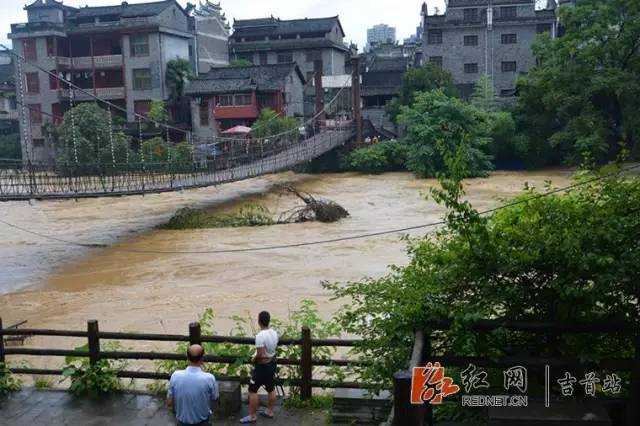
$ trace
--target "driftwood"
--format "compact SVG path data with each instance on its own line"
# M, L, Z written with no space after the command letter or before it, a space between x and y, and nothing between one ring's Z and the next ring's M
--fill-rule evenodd
M333 201L329 200L318 199L308 193L299 191L293 187L288 185L281 185L280 188L285 192L293 194L304 202L304 206L298 206L282 213L279 218L277 223L299 223L311 221L317 221L325 223L335 222L350 215L347 210Z

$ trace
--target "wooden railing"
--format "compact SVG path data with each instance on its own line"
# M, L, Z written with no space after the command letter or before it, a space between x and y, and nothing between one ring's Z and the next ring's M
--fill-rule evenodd
M137 333L101 332L97 320L88 321L86 331L55 330L47 329L11 329L2 327L2 320L0 317L0 363L6 363L6 356L28 356L61 357L72 356L89 358L91 364L95 365L99 360L170 360L185 361L187 354L159 352L105 351L101 349L101 340L172 342L187 342L191 344L214 343L224 343L240 345L255 345L255 339L246 337L216 336L201 335L200 323L190 323L188 335L170 334L143 334ZM363 365L363 361L339 359L313 359L313 347L355 347L359 340L337 339L313 339L310 328L302 327L300 338L294 339L281 339L278 346L301 346L301 359L277 358L277 365L299 366L300 377L279 380L280 384L299 387L301 398L310 399L313 388L348 388L357 389L367 387L354 382L336 382L328 380L317 380L313 378L313 367L341 366L345 367ZM87 339L88 349L83 351L45 348L4 347L4 336L48 336L82 338ZM119 371L118 376L122 378L160 380L168 380L171 374L145 371ZM62 369L10 368L11 372L15 374L48 375L62 375ZM214 354L209 354L204 357L205 362L220 364L234 364L240 360L245 364L251 364L250 360L229 356L218 356ZM238 381L244 384L248 383L249 377L216 377L221 381Z
M640 361L640 331L631 324L610 322L587 324L537 323L493 320L477 321L470 325L470 329L482 333L500 329L538 334L542 336L557 336L563 334L577 334L582 333L598 335L605 334L619 334L629 336L635 340L635 358L608 358L593 362L584 362L576 358L552 358L508 356L498 358L445 355L433 355L431 332L446 330L452 326L452 321L435 321L427 323L424 330L416 331L412 356L407 369L394 374L394 406L392 416L394 425L411 426L434 425L432 408L431 404L412 405L410 399L412 371L414 367L421 366L428 362L438 362L444 367L466 367L470 364L482 367L512 367L517 365L536 368L543 368L549 366L581 369L591 367L616 371L631 371L630 404L627 411L626 424L630 426L640 426Z

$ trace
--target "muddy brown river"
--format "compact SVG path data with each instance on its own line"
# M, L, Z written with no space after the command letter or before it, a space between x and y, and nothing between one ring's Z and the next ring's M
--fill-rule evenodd
M324 281L344 281L385 274L388 265L406 263L405 245L399 234L320 245L255 252L226 254L199 254L195 252L278 245L328 239L427 223L441 219L443 209L424 197L433 180L419 180L406 173L395 173L372 176L349 174L306 175L285 173L199 190L128 198L0 204L0 218L38 233L70 241L107 244L109 248L84 248L46 239L0 224L0 294L0 315L6 325L27 320L30 327L84 329L87 319L99 319L102 331L121 331L186 333L188 324L209 306L219 315L218 332L228 333L231 315L245 315L265 308L281 318L304 298L317 301L322 313L327 316L337 308L320 285ZM275 213L293 206L293 199L281 196L273 187L280 182L292 182L297 188L338 202L351 213L349 218L333 224L311 223L245 228L169 231L156 229L180 208L186 206L219 210L230 210L247 201L259 202ZM548 179L558 186L566 184L570 176L568 169L540 172L496 172L488 178L470 180L465 184L469 199L476 208L483 209L498 205L503 198L517 194L526 183L541 188ZM175 254L137 254L130 250L171 251ZM44 344L44 340L34 339L33 344ZM426 231L412 231L416 237Z

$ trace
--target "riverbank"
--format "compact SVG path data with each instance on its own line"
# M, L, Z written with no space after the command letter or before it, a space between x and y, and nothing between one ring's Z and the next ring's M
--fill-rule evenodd
M214 254L210 251L289 244L329 239L439 221L444 209L423 197L434 180L419 180L406 173L393 173L376 176L350 174L300 175L286 173L201 190L128 198L37 203L33 205L14 203L0 205L0 212L6 220L29 229L69 240L113 244L108 248L91 249L58 244L2 227L0 232L4 242L0 255L3 267L2 282L4 291L14 291L0 296L0 309L5 325L28 319L30 327L84 329L87 319L98 319L103 330L179 333L206 308L212 307L219 317L217 332L228 333L232 324L230 316L253 314L259 309L269 309L277 317L283 317L303 299L315 299L324 315L330 315L339 305L331 300L321 286L322 281L346 281L385 274L388 265L406 263L405 243L398 234L319 245L258 252ZM294 182L299 189L339 202L352 216L335 224L309 223L263 227L172 231L156 229L180 208L188 206L224 212L236 208L239 203L259 201L273 211L282 210L284 201L270 187L283 181ZM547 180L558 186L565 185L570 175L568 169L532 172L497 172L486 178L466 182L469 199L476 208L485 209L498 205L501 199L518 194L526 183L542 188ZM32 340L31 345L59 346L54 341ZM135 252L151 250L172 253L160 254ZM410 234L417 236L425 233L419 230Z

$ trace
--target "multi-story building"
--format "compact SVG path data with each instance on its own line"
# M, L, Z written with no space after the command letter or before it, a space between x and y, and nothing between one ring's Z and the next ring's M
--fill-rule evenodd
M23 99L26 130L22 132L23 159L28 157L33 161L52 161L55 156L55 148L43 126L47 121L56 121L71 107L70 90L48 73L59 75L102 99L108 100L126 111L126 121L135 121L135 113L148 114L152 100L167 100L170 94L165 79L167 63L178 58L190 61L194 67L197 61L196 44L196 21L176 0L170 0L132 4L125 2L115 6L73 8L54 0L36 0L25 8L28 15L28 23L13 24L9 36L13 43L14 52L25 58L26 62L16 69L16 80L24 82ZM91 101L89 95L75 90L74 102ZM200 46L209 45L206 39Z
M17 133L18 113L16 101L15 82L15 73L13 57L7 53L0 53L0 134Z
M217 67L228 65L229 61L228 49L229 27L225 14L223 13L219 3L212 3L208 0L200 4L199 8L195 9L193 15L194 29L196 33L196 46L198 69L198 74L205 74L213 67Z
M296 62L304 74L306 79L311 80L314 73L314 61L323 60L323 75L345 75L345 64L350 55L350 49L344 43L345 34L338 16L328 18L283 20L272 17L260 19L240 20L235 20L233 26L233 33L229 40L230 59L245 59L256 65L264 65Z
M299 67L294 63L285 63L281 64L259 65L240 67L223 67L213 68L206 74L190 82L185 93L191 98L192 120L193 131L198 140L205 140L217 136L223 131L239 125L251 126L259 116L262 108L270 108L279 114L294 117L301 117L303 113L303 102L305 79Z
M395 44L396 40L396 28L389 26L385 24L378 24L367 30L367 46L371 47L378 44Z
M488 75L494 83L497 95L508 97L515 95L515 82L518 75L526 72L535 65L535 58L531 49L532 43L537 34L548 32L554 38L557 34L557 26L555 13L556 5L555 0L548 0L545 9L536 10L535 0L448 0L444 15L428 15L426 2L422 9L424 33L423 46L424 60L441 66L452 73L454 80L464 98L472 93L474 85L482 74Z

